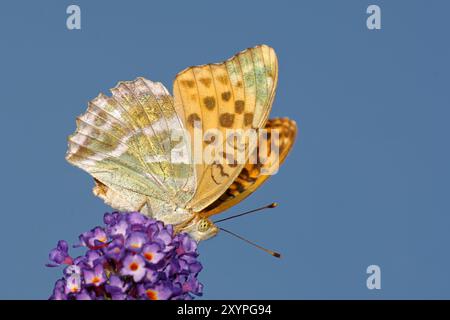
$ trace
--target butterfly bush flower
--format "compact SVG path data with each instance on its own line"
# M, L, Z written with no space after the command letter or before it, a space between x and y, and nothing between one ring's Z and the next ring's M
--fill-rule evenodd
M165 226L162 222L154 220L136 212L128 213L122 213L115 212L105 214L104 219L105 226L95 228L79 236L79 243L73 247L86 247L85 254L73 259L69 254L69 244L63 240L59 241L56 248L50 251L48 267L55 267L64 265L63 277L56 281L50 300L102 300L106 299L121 300L149 299L154 300L179 299L188 300L201 295L203 287L196 277L203 267L198 260L197 243L184 233L175 234L171 225Z

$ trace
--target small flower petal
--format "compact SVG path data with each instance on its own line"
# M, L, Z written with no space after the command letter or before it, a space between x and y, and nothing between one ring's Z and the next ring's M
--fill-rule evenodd
M152 243L145 245L142 250L142 254L146 261L152 265L157 264L165 257L165 253L161 252L161 246L156 243Z
M126 256L123 262L123 267L121 270L121 274L124 275L128 275L132 276L135 282L139 282L145 275L146 272L145 263L144 259L139 255L133 255L129 254L131 255Z
M144 244L146 243L147 239L145 233L139 232L134 232L130 234L125 243L125 247L129 250L135 252L140 252Z

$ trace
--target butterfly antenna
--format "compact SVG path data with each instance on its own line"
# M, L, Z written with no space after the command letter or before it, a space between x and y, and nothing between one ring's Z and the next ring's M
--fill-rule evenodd
M255 209L239 214L235 215L222 219L213 222L216 223L214 224L228 220L245 215L259 211L270 208L274 208L278 206L279 205L275 202L274 202L270 204L259 208Z
M255 246L255 247L264 251L277 258L281 258L281 254L272 250L265 248L247 239L246 239L239 235L228 230L223 228L218 228L221 230L229 234L234 236L243 241L246 242L251 245Z

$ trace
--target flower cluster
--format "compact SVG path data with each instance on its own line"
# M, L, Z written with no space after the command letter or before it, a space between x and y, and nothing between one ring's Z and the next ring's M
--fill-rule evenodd
M66 241L60 240L57 245L49 254L50 263L46 265L52 267L67 265L64 270L64 276L56 282L51 299L60 300L87 299L97 300L106 299L120 300L129 299L149 299L153 300L178 299L191 299L202 294L202 284L197 280L197 276L203 267L197 259L197 243L186 234L182 233L174 234L172 226L149 218L137 212L127 213L119 213L115 212L105 214L104 219L105 226L95 228L80 235L80 245L87 248L86 254L73 259L69 254L69 247Z

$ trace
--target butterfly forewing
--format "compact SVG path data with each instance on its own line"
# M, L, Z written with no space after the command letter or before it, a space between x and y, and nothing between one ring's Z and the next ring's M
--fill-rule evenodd
M226 150L226 142L227 130L259 128L265 124L272 105L277 79L277 58L272 48L263 45L242 51L230 59L222 63L191 67L178 74L174 82L174 91L175 107L178 113L182 116L185 126L194 138L196 125L205 134L211 129L215 129L223 136L222 150ZM197 184L197 189L194 196L187 206L195 212L199 212L223 194L228 187L241 171L251 150L247 150L244 161L236 163L232 161L222 161L212 163L196 162ZM201 153L206 149L211 140L202 141ZM219 156L227 157L223 151ZM193 142L191 148L196 147Z

